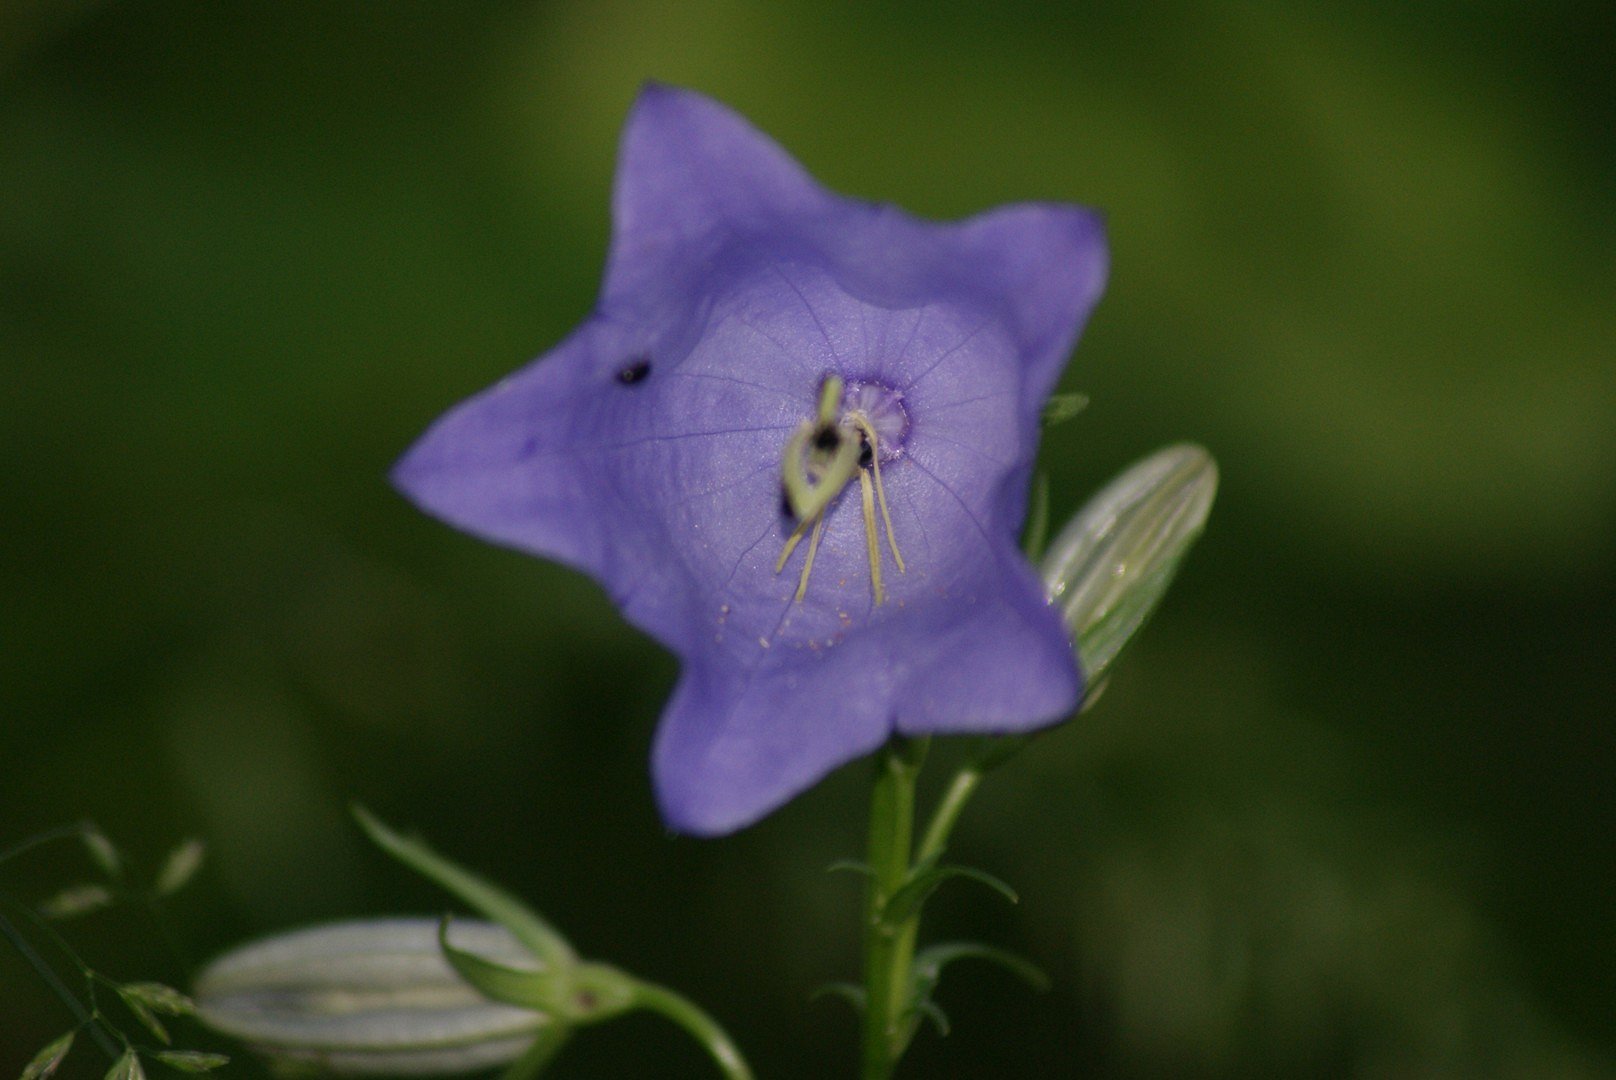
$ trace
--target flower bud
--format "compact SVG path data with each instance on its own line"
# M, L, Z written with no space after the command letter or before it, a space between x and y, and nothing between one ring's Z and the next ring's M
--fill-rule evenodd
M1129 468L1095 496L1073 517L1050 546L1040 566L1048 595L1059 607L1075 639L1079 660L1088 682L1085 704L1096 697L1115 659L1159 603L1186 552L1204 527L1217 487L1217 469L1213 458L1200 446L1180 444L1159 451Z
M280 1061L311 1064L344 1075L428 1075L475 1071L515 1060L553 1020L544 1013L489 1001L460 978L446 961L440 948L438 919L389 918L340 923L292 931L243 946L212 961L197 979L195 995L200 1018L210 1026ZM461 919L447 929L452 946L508 967L537 970L536 961L502 925Z

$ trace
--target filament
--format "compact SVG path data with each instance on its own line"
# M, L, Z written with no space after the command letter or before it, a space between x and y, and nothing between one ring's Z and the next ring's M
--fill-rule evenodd
M884 602L881 574L879 541L877 535L872 481L868 472L861 470L859 474L862 508L862 517L865 529L874 603L878 606Z

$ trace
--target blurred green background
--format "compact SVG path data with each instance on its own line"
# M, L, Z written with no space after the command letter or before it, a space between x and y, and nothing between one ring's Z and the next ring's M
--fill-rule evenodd
M748 833L713 843L670 838L654 816L644 758L675 667L576 575L456 535L408 508L382 480L388 464L435 414L552 344L588 309L599 280L617 128L642 78L710 92L752 117L834 188L944 218L1027 197L1083 201L1109 213L1114 277L1065 381L1093 404L1045 441L1060 516L1131 459L1180 438L1210 446L1225 477L1208 534L1100 705L1006 769L965 817L956 852L1020 888L1018 909L961 888L934 903L929 936L975 935L1030 952L1055 978L1048 995L962 964L940 993L957 1031L919 1039L907 1073L917 1077L1540 1077L1616 1075L1612 680L1616 601L1616 17L1607 2L941 4L715 0L579 3L261 0L113 3L6 0L0 7L0 395L0 850L47 827L89 816L147 864L187 834L206 838L211 860L161 920L114 909L63 928L89 959L117 977L186 980L187 965L242 939L314 919L439 910L442 898L362 844L343 808L353 796L521 891L594 954L684 989L726 1020L765 1078L852 1075L852 1015L808 990L856 971L857 880L822 868L860 850L866 770L856 764ZM671 1030L648 1018L597 1030L569 1047L554 1075L701 1077L709 1067ZM66 1013L10 950L0 951L0 1078L68 1024ZM0 892L31 903L90 874L69 843L0 865ZM82 1049L65 1075L97 1076L108 1064Z

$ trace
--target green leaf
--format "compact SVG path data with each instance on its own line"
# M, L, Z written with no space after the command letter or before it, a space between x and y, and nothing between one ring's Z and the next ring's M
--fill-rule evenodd
M1049 502L1049 482L1047 473L1040 471L1035 476L1029 502L1028 518L1023 533L1023 549L1029 561L1036 562L1041 558L1048 540L1050 519Z
M193 1015L196 1010L194 1002L184 994L169 986L154 982L142 982L122 985L119 989L119 994L127 1001L132 997L153 1009L171 1016Z
M421 840L404 836L392 830L357 802L351 807L354 817L370 839L395 859L431 880L484 916L503 925L553 971L559 972L572 968L578 958L569 943L534 911L509 893L443 857Z
M815 1001L829 997L837 998L843 1000L862 1016L867 1006L867 992L863 987L847 982L830 982L816 988L809 994L809 1001Z
M950 1022L945 1012L933 1001L929 998L915 1003L912 1008L916 1015L931 1020L940 1037L949 1036L951 1029Z
M106 887L96 884L80 884L65 888L39 905L39 912L47 918L61 920L81 916L109 906L114 898Z
M924 987L924 994L929 995L930 990L939 981L944 968L958 959L978 959L997 964L1028 983L1035 990L1048 990L1050 983L1048 977L1036 966L1026 959L1008 951L979 943L965 942L936 944L920 951L915 958L913 970L917 987Z
M70 1031L48 1044L33 1057L23 1069L20 1080L46 1080L54 1074L71 1049L76 1032Z
M1089 396L1078 393L1057 393L1051 395L1044 407L1042 414L1042 422L1047 428L1071 419L1081 413L1089 403Z
M190 1073L205 1073L228 1064L230 1059L227 1055L197 1051L163 1051L155 1054L156 1059L171 1067Z
M133 1049L126 1049L105 1075L104 1080L145 1080L145 1073L138 1056Z
M92 860L106 875L109 879L116 880L122 876L123 860L118 850L100 829L100 827L87 822L79 835Z
M152 1010L144 1001L125 992L125 988L120 988L118 993L125 1006L134 1017L161 1042L165 1045L170 1044L172 1040L165 1027Z
M552 1013L556 1012L559 1004L555 972L541 970L524 970L506 966L453 946L448 942L449 917L445 916L440 922L438 935L440 949L447 961L460 977L485 997L496 1002Z
M168 855L155 880L152 893L159 898L175 894L191 881L202 865L205 855L205 844L199 838L188 838L175 847Z
M904 885L891 895L883 906L881 916L883 921L891 925L901 924L916 914L935 890L950 879L962 878L983 884L1004 896L1010 903L1019 903L1019 897L1010 886L995 876L974 868L951 865L927 867L923 863L909 878Z

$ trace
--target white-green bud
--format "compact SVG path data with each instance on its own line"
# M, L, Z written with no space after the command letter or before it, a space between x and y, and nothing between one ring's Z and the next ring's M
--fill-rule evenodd
M348 1075L440 1075L485 1069L517 1059L552 1020L541 1012L488 1001L449 967L440 948L438 919L390 918L339 923L288 932L237 948L211 962L196 980L195 995L199 1018L219 1032L241 1039L260 1053L283 1062L305 1064ZM449 944L507 967L537 971L537 962L502 925L459 919L448 928Z
M1051 544L1040 566L1048 595L1058 605L1074 637L1081 666L1088 681L1085 702L1094 700L1118 654L1139 630L1162 598L1181 560L1204 527L1217 488L1217 464L1204 448L1187 443L1165 448L1127 469L1080 509Z

